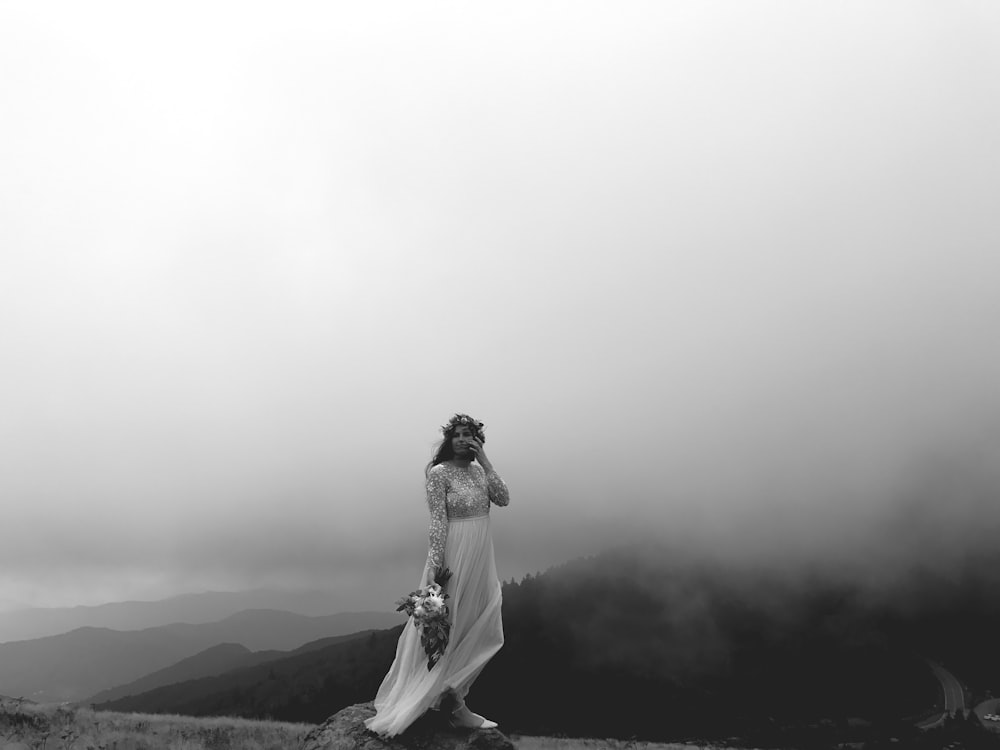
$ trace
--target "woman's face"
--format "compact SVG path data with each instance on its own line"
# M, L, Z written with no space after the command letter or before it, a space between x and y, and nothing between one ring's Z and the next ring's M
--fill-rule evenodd
M475 437L473 430L469 427L463 425L459 425L454 432L452 439L452 448L455 455L460 458L472 458L474 454L469 446L471 445Z

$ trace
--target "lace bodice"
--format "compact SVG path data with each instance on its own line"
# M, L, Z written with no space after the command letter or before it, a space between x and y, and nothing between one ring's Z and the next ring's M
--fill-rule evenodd
M488 514L491 502L501 507L509 504L509 495L505 483L495 471L485 472L479 464L471 464L464 468L443 463L430 468L426 483L427 500L431 517L430 522L428 559L431 569L443 566L448 520L473 517Z

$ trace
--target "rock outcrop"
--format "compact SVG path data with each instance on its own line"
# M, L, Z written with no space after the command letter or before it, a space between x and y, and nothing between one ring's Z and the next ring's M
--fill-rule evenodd
M497 729L462 731L452 729L446 725L436 712L430 711L400 736L384 739L369 731L363 722L376 713L371 702L347 707L332 716L309 733L303 740L299 750L514 750L514 744Z

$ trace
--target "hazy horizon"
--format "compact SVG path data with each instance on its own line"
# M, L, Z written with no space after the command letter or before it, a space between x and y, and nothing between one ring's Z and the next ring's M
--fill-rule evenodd
M2 346L0 605L57 606L162 598L189 591L290 587L336 591L353 610L385 609L418 581L428 542L422 471L450 414L465 411L486 422L487 453L511 489L511 507L493 509L498 574L507 580L610 547L655 537L684 548L791 567L810 560L863 580L932 564L956 570L1000 533L1000 211L1000 8L987 2L785 3L513 3L494 9L453 4L358 6L218 2L153 8L126 3L3 5L0 13L0 334Z

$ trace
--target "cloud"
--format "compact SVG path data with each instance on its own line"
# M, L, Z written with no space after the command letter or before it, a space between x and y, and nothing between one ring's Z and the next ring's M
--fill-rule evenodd
M357 592L391 587L422 559L426 523L421 474L442 421L459 410L487 421L490 455L511 486L514 503L495 518L501 573L509 578L648 534L734 556L911 561L910 547L952 549L988 528L990 482L959 462L931 472L925 457L990 450L1000 371L989 321L1000 319L993 133L1000 121L999 97L982 96L997 58L972 13L881 9L859 26L853 10L804 5L778 18L709 3L692 12L640 4L612 18L596 5L489 13L407 9L377 18L366 10L305 6L277 14L263 7L177 8L169 17L124 5L47 15L5 8L0 47L13 72L0 116L0 197L9 214L0 231L0 304L6 361L0 377L0 491L7 500L0 557L9 572L0 598L84 598L212 584L242 586L268 580L350 581ZM875 529L891 528L898 546L870 541Z

